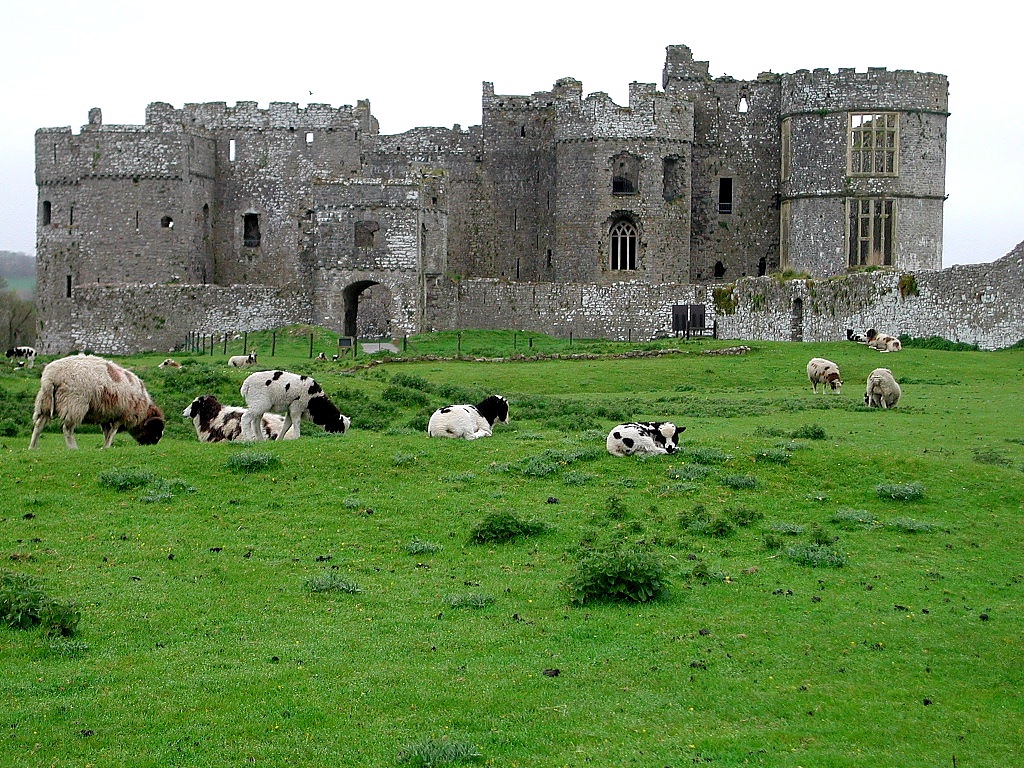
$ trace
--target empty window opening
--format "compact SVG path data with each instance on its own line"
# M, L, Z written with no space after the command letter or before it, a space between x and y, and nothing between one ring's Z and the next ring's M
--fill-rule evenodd
M893 265L894 249L895 206L894 200L882 198L858 198L848 200L849 218L848 242L849 248L849 267L880 266L889 266Z
M546 257L546 266L549 270L552 266L552 250L547 248Z
M612 225L610 232L610 269L615 270L636 270L636 255L637 229L631 221L621 220Z
M261 242L261 235L259 218L259 214L253 213L246 213L243 217L243 243L244 247L253 248L259 247Z
M140 212L136 209L135 216L135 228L137 234L140 229Z
M765 276L767 273L767 262L766 257L763 256L759 259L757 272L757 276Z
M52 221L52 206L51 201L47 200L42 201L41 219L41 223L44 227L50 225Z
M781 132L781 175L783 181L788 181L791 175L792 161L792 123L791 118L787 117L782 121Z
M640 158L627 153L622 153L612 158L612 195L633 195L638 193L639 185Z
M72 204L69 208L69 226L74 226L74 205Z
M236 144L236 140L232 139L229 142L229 148L228 153L230 162L234 162L236 159L236 151L237 147Z
M379 223L375 221L357 221L354 226L354 232L355 246L361 248L374 248L377 244L377 238L380 227Z
M520 126L520 137L524 137L526 136L526 132L525 125L521 125L523 126Z
M72 276L67 274L66 279L65 294L66 298L70 298L72 295Z
M850 115L850 123L849 168L851 175L870 176L896 176L898 171L898 115L894 113L874 113L866 114L856 113Z
M432 199L432 205L435 206L438 204L438 200L437 196L432 196L431 201Z
M746 113L749 109L749 105L746 96L742 96L739 101L738 108L738 112L742 113Z
M717 261L714 266L713 274L716 279L724 278L726 272L726 268L722 261Z
M733 179L724 177L719 179L719 195L718 210L719 214L731 214L733 211Z
M314 140L314 132L305 132L305 143L308 145L312 144Z
M174 225L173 219L169 216L163 216L160 222L161 228L169 229L173 229Z
M684 169L683 165L678 157L666 157L663 162L663 198L669 202L683 198L685 194L685 188Z

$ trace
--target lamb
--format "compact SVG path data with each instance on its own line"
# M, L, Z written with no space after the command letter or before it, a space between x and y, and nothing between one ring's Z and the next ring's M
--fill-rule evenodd
M37 353L36 349L30 346L16 346L6 350L6 357L13 362L17 362L18 366L23 366L27 363L26 367L33 368Z
M246 378L241 387L241 393L246 402L246 411L241 420L242 440L261 440L265 437L255 426L267 411L283 409L285 416L277 439L293 430L295 439L299 437L301 420L305 415L314 423L333 433L345 433L352 423L348 416L342 415L315 380L307 376L279 370L253 373Z
M815 357L810 360L807 365L807 375L812 385L812 392L818 393L817 385L822 384L821 392L825 392L826 384L830 387L834 393L839 394L843 383L837 364L827 359Z
M611 430L606 440L606 448L611 455L622 457L636 455L671 454L678 450L678 441L680 433L686 430L686 426L678 427L670 422L632 422L618 425Z
M246 355L238 355L230 357L228 361L229 366L238 368L247 367L257 364L257 354L256 350L254 350Z
M199 440L208 443L239 440L242 434L241 423L245 411L243 407L222 405L214 395L202 395L194 400L183 410L183 416L192 420ZM279 439L284 420L284 416L274 413L265 413L261 420L262 432L266 439ZM284 439L289 439L295 436L293 431Z
M171 358L166 358L156 367L161 368L181 368L181 364Z
M868 330L866 335L868 346L882 352L890 352L901 351L902 347L900 340L896 337L889 334L880 333L874 328Z
M40 389L35 399L33 419L34 427L28 448L35 449L42 431L52 418L61 417L67 448L78 449L74 431L82 423L100 424L104 437L103 448L109 448L117 431L125 428L141 445L154 445L161 439L165 423L163 413L150 397L142 380L132 372L104 358L82 354L52 361L43 368Z
M901 389L889 369L883 368L877 368L868 375L864 402L869 407L879 407L886 409L895 407L901 396Z
M476 405L462 404L446 406L435 411L429 419L427 431L429 437L444 437L469 440L492 436L493 425L497 422L509 424L509 406L506 398L500 395L491 395Z

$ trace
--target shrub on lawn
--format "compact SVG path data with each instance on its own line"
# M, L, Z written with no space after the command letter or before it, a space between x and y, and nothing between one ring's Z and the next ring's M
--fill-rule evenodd
M69 637L75 633L81 616L74 604L58 602L47 596L39 584L29 575L0 571L0 623L12 628L26 629L39 625L47 637Z
M98 479L101 485L120 491L132 490L147 485L156 479L155 474L146 470L132 469L111 469L100 474Z
M276 455L268 451L256 450L247 450L231 456L226 463L227 468L232 471L245 474L250 474L268 470L277 467L281 461Z
M925 489L923 485L919 483L903 483L899 484L880 484L876 486L876 493L881 498L900 501L913 501L921 499L924 495Z
M478 544L501 543L542 533L546 527L543 523L523 520L511 512L495 512L487 515L473 527L470 536L470 541Z
M581 604L595 600L621 600L637 602L646 602L658 596L667 587L663 565L647 551L636 547L620 547L608 550L592 552L583 557L568 580L567 585L573 601Z
M795 563L812 567L843 567L846 563L846 556L841 552L827 545L810 543L812 544L799 544L785 548L785 555Z

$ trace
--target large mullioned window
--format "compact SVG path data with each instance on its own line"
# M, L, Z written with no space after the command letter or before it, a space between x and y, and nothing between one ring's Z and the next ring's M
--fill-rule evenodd
M637 230L634 224L627 220L620 220L614 223L610 231L610 270L636 270L636 254Z
M847 201L849 224L848 239L849 263L850 267L881 266L891 266L894 262L894 239L896 211L895 201L884 198L852 198Z
M894 113L850 113L849 173L854 176L894 176L898 174L898 115Z

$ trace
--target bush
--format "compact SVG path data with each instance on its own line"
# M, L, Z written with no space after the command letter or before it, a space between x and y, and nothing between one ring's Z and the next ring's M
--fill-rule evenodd
M819 544L799 544L785 548L785 555L791 560L799 564L814 567L843 567L846 563L846 555L827 545Z
M818 424L808 424L800 427L790 433L790 437L796 439L801 439L822 440L827 439L827 434L825 428Z
M647 551L632 547L614 549L590 553L580 561L567 583L573 601L581 604L594 600L621 600L637 602L646 602L658 596L664 589L666 584L663 566Z
M0 622L11 628L26 629L39 625L47 637L70 637L76 630L81 617L80 613L73 604L58 602L47 596L39 584L30 575L6 572L0 572Z
M495 512L489 514L474 526L470 535L470 541L477 544L500 543L508 542L518 538L527 537L541 533L545 530L545 524L534 521L526 521L510 512Z

